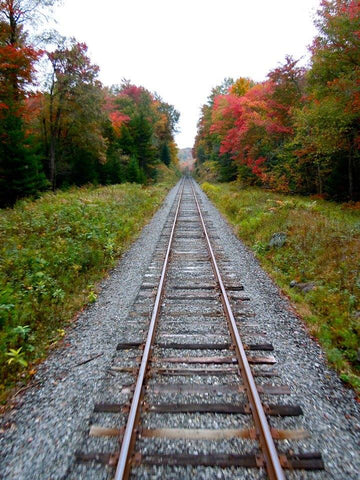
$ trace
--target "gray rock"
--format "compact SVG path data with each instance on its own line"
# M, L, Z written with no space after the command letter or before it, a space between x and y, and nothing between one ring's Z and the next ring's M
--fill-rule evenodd
M279 233L274 233L269 242L269 247L275 247L279 248L283 246L285 244L287 237L286 233L282 232L277 232Z
M307 293L315 289L316 287L315 283L311 282L303 283L299 283L294 280L292 280L289 285L290 285L291 288L296 288L303 292L303 293Z

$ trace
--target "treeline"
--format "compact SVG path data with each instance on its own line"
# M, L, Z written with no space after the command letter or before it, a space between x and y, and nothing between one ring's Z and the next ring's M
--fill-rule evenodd
M271 71L264 82L256 83L249 78L225 79L223 84L213 89L207 103L203 105L193 152L197 160L198 169L211 171L221 181L229 181L239 178L245 184L260 185L280 191L307 194L317 194L340 200L356 200L360 196L360 2L353 0L323 0L316 21L319 32L311 47L311 60L308 68L300 67L297 60L287 57L284 64Z
M107 88L98 80L99 68L91 62L87 54L87 46L72 39L67 39L55 34L44 34L41 40L48 36L50 40L48 49L36 47L40 41L30 36L28 29L37 29L57 0L0 0L0 206L12 205L18 198L35 194L41 190L89 183L112 184L126 181L144 183L156 177L156 166L161 162L167 165L176 161L177 150L174 139L179 113L159 96L132 84L124 79L121 84ZM41 91L37 91L41 72L43 78Z

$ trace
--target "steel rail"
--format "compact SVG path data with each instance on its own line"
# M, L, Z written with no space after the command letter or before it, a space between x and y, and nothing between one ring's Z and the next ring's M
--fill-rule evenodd
M209 238L204 220L194 187L191 181L191 186L207 244L216 279L220 288L223 306L229 323L230 329L234 342L240 370L245 386L260 445L264 458L265 466L270 480L284 480L285 476L280 461L271 433L270 427L267 420L262 403L259 396L254 379L236 323L232 310L216 260L212 246Z
M122 442L120 454L114 479L119 480L127 479L129 475L131 466L130 465L132 449L135 441L135 428L139 414L144 381L147 370L149 359L158 317L160 310L167 269L175 230L184 188L185 179L182 183L179 188L180 193L170 236L159 283L156 297L152 313L150 324L144 349L134 392L127 422Z

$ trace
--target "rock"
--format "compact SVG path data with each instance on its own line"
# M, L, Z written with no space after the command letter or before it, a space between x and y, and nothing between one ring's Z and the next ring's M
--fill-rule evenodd
M315 289L315 284L311 282L307 283L300 284L297 286L301 289L303 293L306 293L311 291Z
M269 242L269 247L276 247L280 248L281 247L285 244L287 237L286 233L280 232L273 234Z
M299 283L294 280L292 280L289 285L290 285L291 288L296 288L305 293L309 292L315 289L316 287L315 283L311 282L303 283Z

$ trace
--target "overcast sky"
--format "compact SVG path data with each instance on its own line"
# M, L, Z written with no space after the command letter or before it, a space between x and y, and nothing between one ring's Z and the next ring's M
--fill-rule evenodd
M307 47L317 31L312 21L321 0L138 0L64 0L63 5L57 9L58 30L64 35L71 36L87 43L92 61L101 67L100 79L106 85L118 83L125 78L152 91L158 92L165 101L174 105L181 112L180 133L176 136L179 148L192 147L201 105L205 102L211 88L221 83L224 77L246 76L258 81L264 80L269 70L277 66L287 54L308 58Z

